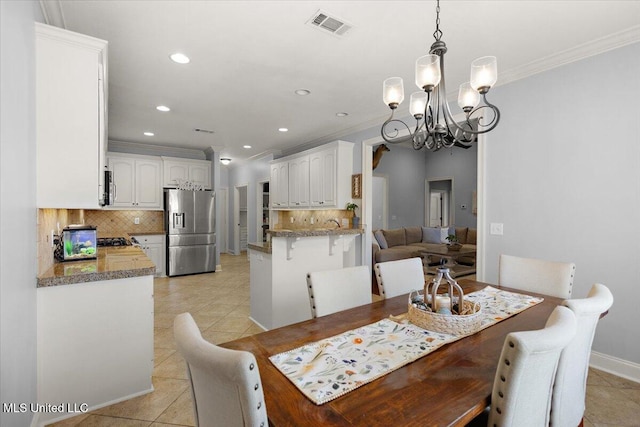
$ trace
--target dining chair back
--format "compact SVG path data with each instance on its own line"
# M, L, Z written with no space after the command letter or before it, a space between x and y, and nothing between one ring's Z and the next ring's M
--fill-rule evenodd
M313 272L307 274L307 280L312 316L317 317L326 315L358 306L372 303L371 286L371 278L369 269L366 265L333 270Z
M562 262L549 261L529 258L525 258L501 254L499 261L499 285L537 293L544 294L566 299L571 297L572 288L575 271L575 264Z
M185 360L191 389L196 426L204 427L251 426L267 426L268 422L260 375L255 357L251 353L221 348L203 339L197 325L189 313L181 313L174 319L174 335L178 350Z
M613 297L609 289L601 284L594 284L585 299L576 299L566 300L563 304L573 311L577 320L577 329L576 336L562 352L560 358L554 386L551 408L551 419L552 425L563 426L578 426L582 421L585 409L586 387L591 349L596 327L602 313L607 312L613 303Z
M380 296L384 298L391 298L399 295L406 294L413 290L422 290L425 283L422 259L418 257L394 261L384 262L375 264L374 268Z
M568 307L558 306L552 312L543 329L539 330L509 333L505 339L495 375L491 398L488 426L505 427L529 427L549 425L552 390L559 358L562 350L575 337L576 327L576 317Z

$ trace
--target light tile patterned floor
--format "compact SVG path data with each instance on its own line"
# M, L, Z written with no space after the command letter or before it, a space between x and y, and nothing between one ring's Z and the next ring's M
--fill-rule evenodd
M205 338L214 343L220 343L261 332L260 328L248 319L249 311L249 267L246 255L234 256L223 254L221 258L223 269L215 273L180 277L155 279L155 365L153 375L154 392L54 424L57 427L79 426L90 427L195 426L184 363L176 350L172 333L172 323L175 315L187 311L193 315ZM593 369L589 373L585 427L640 426L640 384Z

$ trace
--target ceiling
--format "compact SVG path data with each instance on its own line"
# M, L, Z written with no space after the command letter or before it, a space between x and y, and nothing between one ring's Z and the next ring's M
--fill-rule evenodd
M390 112L382 101L382 80L398 75L405 79L405 101L399 112L408 115L408 97L415 89L413 73L415 59L427 53L435 26L435 1L183 1L43 0L43 9L49 23L109 41L109 140L205 150L210 147L235 161L322 142L381 124ZM448 47L445 70L450 94L456 92L459 84L469 80L469 63L478 56L497 55L500 85L562 63L629 42L640 33L640 1L606 1L442 0L440 27ZM319 9L352 25L352 29L340 37L306 24ZM180 66L168 58L174 52L184 52L192 62ZM156 110L157 105L168 105L172 111L163 113ZM311 91L306 97L294 94L297 88ZM212 134L193 131L197 128L211 130ZM154 137L143 136L144 131L154 132ZM336 117L339 112L349 113L347 117ZM284 126L289 132L277 131Z

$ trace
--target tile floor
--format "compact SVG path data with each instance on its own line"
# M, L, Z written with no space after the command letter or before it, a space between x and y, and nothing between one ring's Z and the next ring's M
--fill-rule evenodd
M86 427L143 427L195 426L184 363L176 350L172 334L172 324L174 316L185 311L191 312L206 339L214 343L220 343L261 332L260 328L248 319L249 311L249 269L246 255L234 256L223 254L221 258L222 270L215 273L181 277L155 279L155 365L153 375L154 392L123 402L53 424L57 427L81 426ZM640 426L640 384L591 368L588 381L585 427Z

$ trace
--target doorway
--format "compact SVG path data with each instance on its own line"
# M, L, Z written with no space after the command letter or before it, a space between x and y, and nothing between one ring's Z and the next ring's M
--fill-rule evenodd
M248 184L243 185L234 187L234 249L233 251L234 255L240 255L243 250L247 251L247 190Z
M455 214L454 204L455 198L453 193L454 183L453 177L427 179L425 185L425 223L430 227L447 227L455 223L454 212Z
M228 253L229 249L228 244L228 189L227 188L223 188L218 191L219 195L218 200L220 204L219 231L218 246L221 253Z
M257 185L256 204L256 242L266 242L267 232L269 225L269 209L270 205L269 198L269 180L259 181Z

